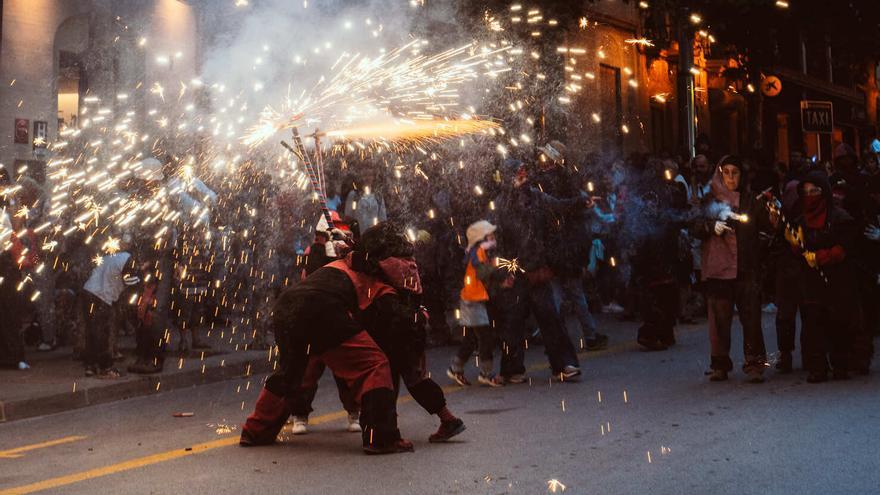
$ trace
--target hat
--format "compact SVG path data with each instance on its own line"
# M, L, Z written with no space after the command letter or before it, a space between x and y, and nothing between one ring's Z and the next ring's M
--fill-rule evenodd
M333 228L339 229L344 232L351 232L349 225L343 221L338 212L330 210L330 218L333 224ZM321 214L315 229L318 232L328 232L330 229L325 215Z
M390 257L408 257L413 255L413 245L406 237L403 232L390 222L381 222L366 230L362 235L359 242L355 245L355 250L365 253L366 257L371 260L377 262Z
M131 167L136 177L145 180L160 180L163 178L162 171L162 165L160 161L153 157L148 157L135 164Z
M726 165L730 165L734 166L743 171L743 164L742 160L739 156L733 155L725 155L719 162L719 168L720 168Z
M481 220L472 224L467 228L466 235L468 242L467 250L470 250L475 245L483 240L488 235L493 233L497 230L496 226L485 220Z
M834 150L833 155L833 159L837 160L836 159L849 156L852 157L857 156L853 147L846 143L840 143Z
M560 162L565 159L566 151L566 146L558 140L552 140L544 146L536 148L554 162Z

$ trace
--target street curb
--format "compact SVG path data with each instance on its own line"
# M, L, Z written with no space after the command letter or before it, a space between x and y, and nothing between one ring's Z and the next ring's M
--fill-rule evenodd
M206 367L204 372L198 368L181 372L162 375L143 376L138 379L92 387L65 393L12 401L0 401L0 423L7 423L13 421L72 410L103 403L156 394L168 391L217 382L234 378L264 373L272 371L272 363L264 358L252 361L228 362L223 361L214 367Z

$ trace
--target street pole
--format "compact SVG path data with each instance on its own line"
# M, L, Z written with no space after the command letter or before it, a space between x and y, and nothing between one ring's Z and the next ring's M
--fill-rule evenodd
M694 66L693 61L694 57L693 46L693 31L688 22L688 16L686 12L682 11L678 24L679 63L678 78L678 91L680 131L680 141L690 158L695 157L695 142L696 138L695 119L695 81L691 70Z

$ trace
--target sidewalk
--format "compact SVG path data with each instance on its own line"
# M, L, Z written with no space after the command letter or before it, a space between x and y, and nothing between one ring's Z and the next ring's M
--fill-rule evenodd
M126 372L127 366L134 362L134 336L119 336L118 347L124 357L114 363L124 376L114 380L85 377L82 363L73 359L72 347L62 347L50 352L39 352L28 348L26 358L32 369L25 371L0 369L0 423L60 412L96 404L153 394L220 381L236 377L269 372L272 366L268 350L239 350L243 345L231 343L228 337L221 341L220 332L215 331L212 337L202 336L202 341L211 345L210 349L190 351L183 360L177 351L168 351L163 372L152 375L140 375Z

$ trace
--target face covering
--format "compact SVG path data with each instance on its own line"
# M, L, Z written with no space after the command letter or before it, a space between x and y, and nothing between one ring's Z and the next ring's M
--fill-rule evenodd
M803 212L808 227L813 228L822 228L825 224L827 213L827 204L825 196L803 196Z
M417 263L413 258L405 258L389 257L379 262L379 266L387 281L395 288L409 291L420 295L422 291Z

